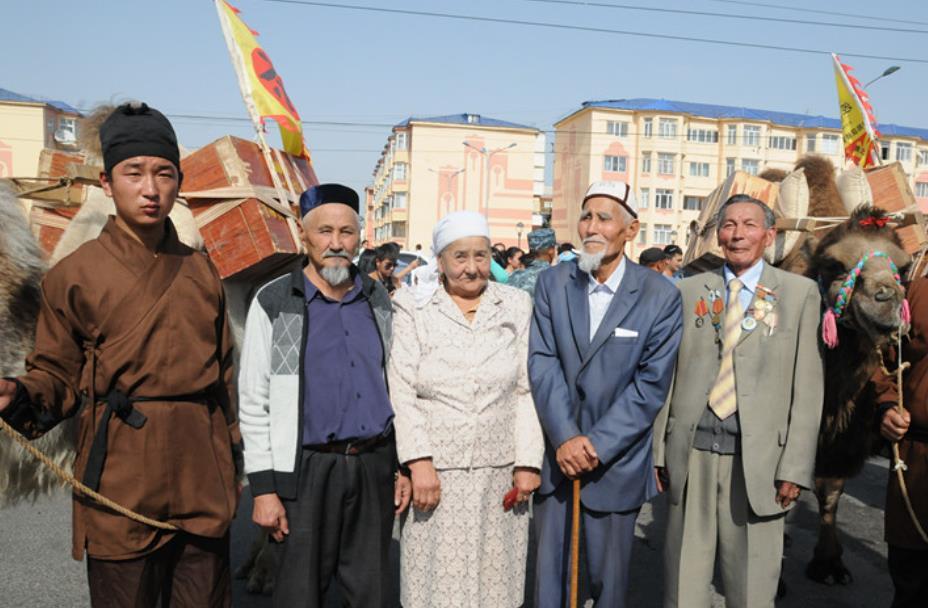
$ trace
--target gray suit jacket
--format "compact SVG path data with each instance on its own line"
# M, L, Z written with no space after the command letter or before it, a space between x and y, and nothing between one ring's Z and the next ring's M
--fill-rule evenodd
M536 287L533 320L529 343L529 372L535 404L547 442L539 494L550 494L565 479L556 462L555 451L566 440L581 434L588 436L603 464L583 478L582 503L593 511L622 512L635 509L656 494L651 458L652 425L666 398L679 345L681 321L680 294L674 285L657 273L627 260L625 275L592 341L589 337L588 275L577 268L576 262L562 263L540 274Z
M823 401L823 360L819 344L820 298L816 284L807 278L765 265L759 284L775 294L776 327L769 336L763 320L750 332L743 331L734 353L735 377L742 446L741 450L749 504L758 516L776 515L784 511L775 501L775 480L790 481L808 489L812 485L816 447ZM698 421L706 410L708 397L720 367L719 346L716 342L716 331L708 317L697 327L696 306L701 297L708 299L710 289L725 293L722 268L685 279L678 284L683 298L683 336L671 395L655 425L655 465L666 467L670 478L670 500L677 505L684 495L690 454Z

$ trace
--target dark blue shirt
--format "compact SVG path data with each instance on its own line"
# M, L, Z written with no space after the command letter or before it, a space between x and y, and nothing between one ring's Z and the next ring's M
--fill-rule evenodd
M393 413L385 382L383 346L369 302L363 292L360 275L355 276L354 285L341 301L328 300L304 275L308 330L304 360L304 404L303 445L322 444L340 440L368 438L382 434L391 424Z

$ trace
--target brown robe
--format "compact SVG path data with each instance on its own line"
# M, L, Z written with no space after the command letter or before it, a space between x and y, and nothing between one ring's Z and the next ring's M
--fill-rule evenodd
M20 390L3 416L34 438L65 417L79 415L75 476L82 480L96 431L106 409L105 396L117 388L131 398L156 398L135 403L134 408L148 419L137 429L113 415L108 424L107 450L98 492L128 508L196 535L219 538L226 533L237 506L237 472L241 441L236 414L232 343L220 280L208 257L180 243L169 219L164 241L155 255L116 224L112 216L100 235L55 265L44 278L34 352L27 359L27 373L17 379ZM82 560L84 549L92 558L120 560L140 557L164 545L175 533L157 530L114 513L88 499L75 494L73 505L73 558Z
M922 278L912 282L907 291L912 313L912 327L909 340L903 342L903 360L911 363L911 368L904 372L903 381L904 406L911 415L910 433L899 443L900 456L908 468L904 476L909 496L922 527L928 529L928 446L924 436L928 434L928 279ZM889 544L909 549L926 550L928 545L921 540L903 501L896 472L891 470L888 485L885 512L885 538ZM878 403L896 404L898 398L893 378L888 378L879 371L874 379L877 390ZM922 438L920 442L909 437L920 431ZM895 371L895 364L888 363L891 370Z

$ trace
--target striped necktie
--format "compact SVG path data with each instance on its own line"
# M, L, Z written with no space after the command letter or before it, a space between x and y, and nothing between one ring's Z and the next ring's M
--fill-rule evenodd
M737 400L734 370L734 349L741 335L741 325L744 315L739 296L743 284L739 279L735 278L728 283L728 305L726 309L722 354L719 372L714 385L709 395L709 406L718 417L723 420L735 413L737 406Z

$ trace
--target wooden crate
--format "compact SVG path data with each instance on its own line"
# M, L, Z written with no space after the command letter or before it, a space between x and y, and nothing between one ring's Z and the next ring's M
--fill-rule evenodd
M779 184L737 170L718 187L710 193L697 220L691 224L687 238L687 248L684 258L684 264L694 271L703 271L722 265L722 254L717 242L715 220L719 209L726 200L736 194L747 194L762 201L773 209L779 190Z
M54 178L73 177L77 172L79 167L84 165L86 159L84 154L77 152L71 152L46 148L41 151L38 166L38 178ZM87 195L86 186L79 184L73 184L66 193L63 188L45 193L45 197L49 197L71 203L79 204L85 201Z
M866 171L866 176L873 195L873 205L889 212L907 212L896 231L907 253L915 254L928 244L928 224L925 217L918 209L917 203L902 165L898 161L890 164L873 168Z
M51 256L69 223L81 208L77 206L54 208L45 207L34 204L31 209L29 219L32 230L46 256Z
M187 200L196 219L208 252L222 278L237 277L259 277L270 273L298 257L302 251L299 236L297 203L302 190L318 183L311 165L304 159L277 152L272 156L273 166L269 168L260 147L255 143L227 135L180 160L184 178L182 197ZM279 203L271 172L275 170L285 191L287 202Z

